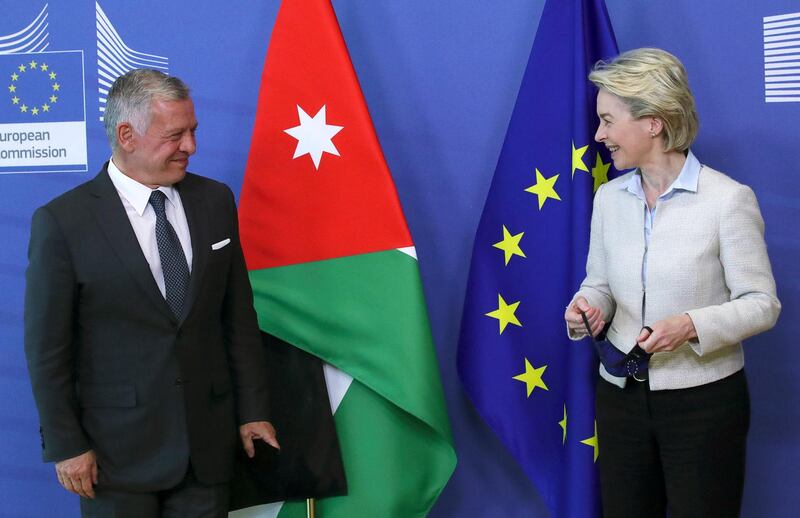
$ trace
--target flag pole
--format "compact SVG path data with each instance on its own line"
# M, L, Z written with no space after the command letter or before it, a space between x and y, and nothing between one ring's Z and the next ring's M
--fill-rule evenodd
M306 500L307 506L307 518L315 518L315 499L313 498L309 498Z

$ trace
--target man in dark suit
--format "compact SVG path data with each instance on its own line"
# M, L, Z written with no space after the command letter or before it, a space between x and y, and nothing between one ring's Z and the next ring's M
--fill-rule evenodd
M44 461L55 462L59 483L80 496L83 516L180 517L227 516L227 486L235 456L236 426L248 456L253 454L253 440L262 440L278 448L274 429L268 421L261 341L239 238L235 201L230 190L223 184L186 172L189 156L195 152L197 123L188 89L179 79L151 70L134 70L117 79L109 92L104 118L113 156L94 179L54 199L34 213L31 232L25 308L25 346L32 386L40 417Z

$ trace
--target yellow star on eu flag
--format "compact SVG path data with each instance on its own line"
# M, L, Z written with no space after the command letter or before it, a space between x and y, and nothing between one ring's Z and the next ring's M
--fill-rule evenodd
M525 358L525 372L513 377L513 379L526 383L527 397L531 395L532 391L537 387L541 388L545 390L549 390L542 378L547 365L537 368L532 366L527 358Z
M563 410L563 419L557 423L559 424L559 425L562 429L562 444L565 444L567 433L567 416L566 405L564 405Z
M595 420L594 427L594 434L592 437L579 441L583 444L593 447L594 451L594 463L597 459L599 454L599 445L597 433L597 426Z
M502 226L503 234L503 240L492 245L494 247L504 251L505 264L507 266L513 255L520 256L524 258L526 257L519 244L524 232L518 234L512 235L504 225Z
M17 81L19 78L18 74L14 73L12 73L11 78L12 81Z
M600 153L596 153L596 161L591 173L594 180L594 187L593 192L596 192L601 185L608 182L608 173L611 163L603 163Z
M573 140L572 145L572 177L574 178L575 171L578 170L584 171L588 173L589 171L583 160L583 156L588 148L588 145L586 145L576 149Z
M548 198L550 198L561 201L554 188L554 185L559 176L559 173L549 178L544 177L537 168L535 171L537 180L536 184L525 189L525 191L537 195L538 199L538 206L540 210Z
M499 293L498 296L498 309L485 314L485 315L498 320L499 324L499 334L502 334L508 324L511 324L522 327L522 325L515 315L515 312L521 302L518 301L508 305Z

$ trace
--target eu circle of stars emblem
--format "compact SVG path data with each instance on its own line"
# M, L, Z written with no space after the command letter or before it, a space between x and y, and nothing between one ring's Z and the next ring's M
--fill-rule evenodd
M21 113L28 114L32 117L37 117L42 113L49 113L57 103L61 85L57 80L58 74L44 62L40 63L33 59L29 62L19 64L10 75L10 82L8 89L11 104L18 108Z

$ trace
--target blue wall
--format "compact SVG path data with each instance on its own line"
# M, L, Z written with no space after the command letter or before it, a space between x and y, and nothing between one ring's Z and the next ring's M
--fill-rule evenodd
M334 0L334 7L416 242L459 460L458 467L431 514L436 517L500 517L547 516L542 503L518 467L476 415L464 397L455 372L455 351L473 236L543 6L542 0L408 0L400 1ZM764 103L763 17L800 11L798 0L726 1L720 0L655 2L643 0L606 0L620 49L658 45L684 60L697 99L702 128L694 150L702 161L755 188L767 226L767 240L784 312L776 329L746 342L747 367L753 401L744 516L791 516L800 511L796 470L800 463L800 377L796 376L793 325L800 313L800 275L795 265L800 249L800 103ZM98 116L94 1L55 0L47 5L50 50L84 49L89 172L0 176L0 392L0 516L77 516L77 498L59 489L51 466L40 463L38 427L22 351L22 303L30 216L35 208L61 192L92 177L109 154ZM200 127L198 152L190 169L225 181L238 193L246 160L261 71L279 1L243 0L227 4L209 1L104 0L99 3L129 48L168 57L170 71L193 86ZM0 38L25 27L42 10L45 0L3 1Z

